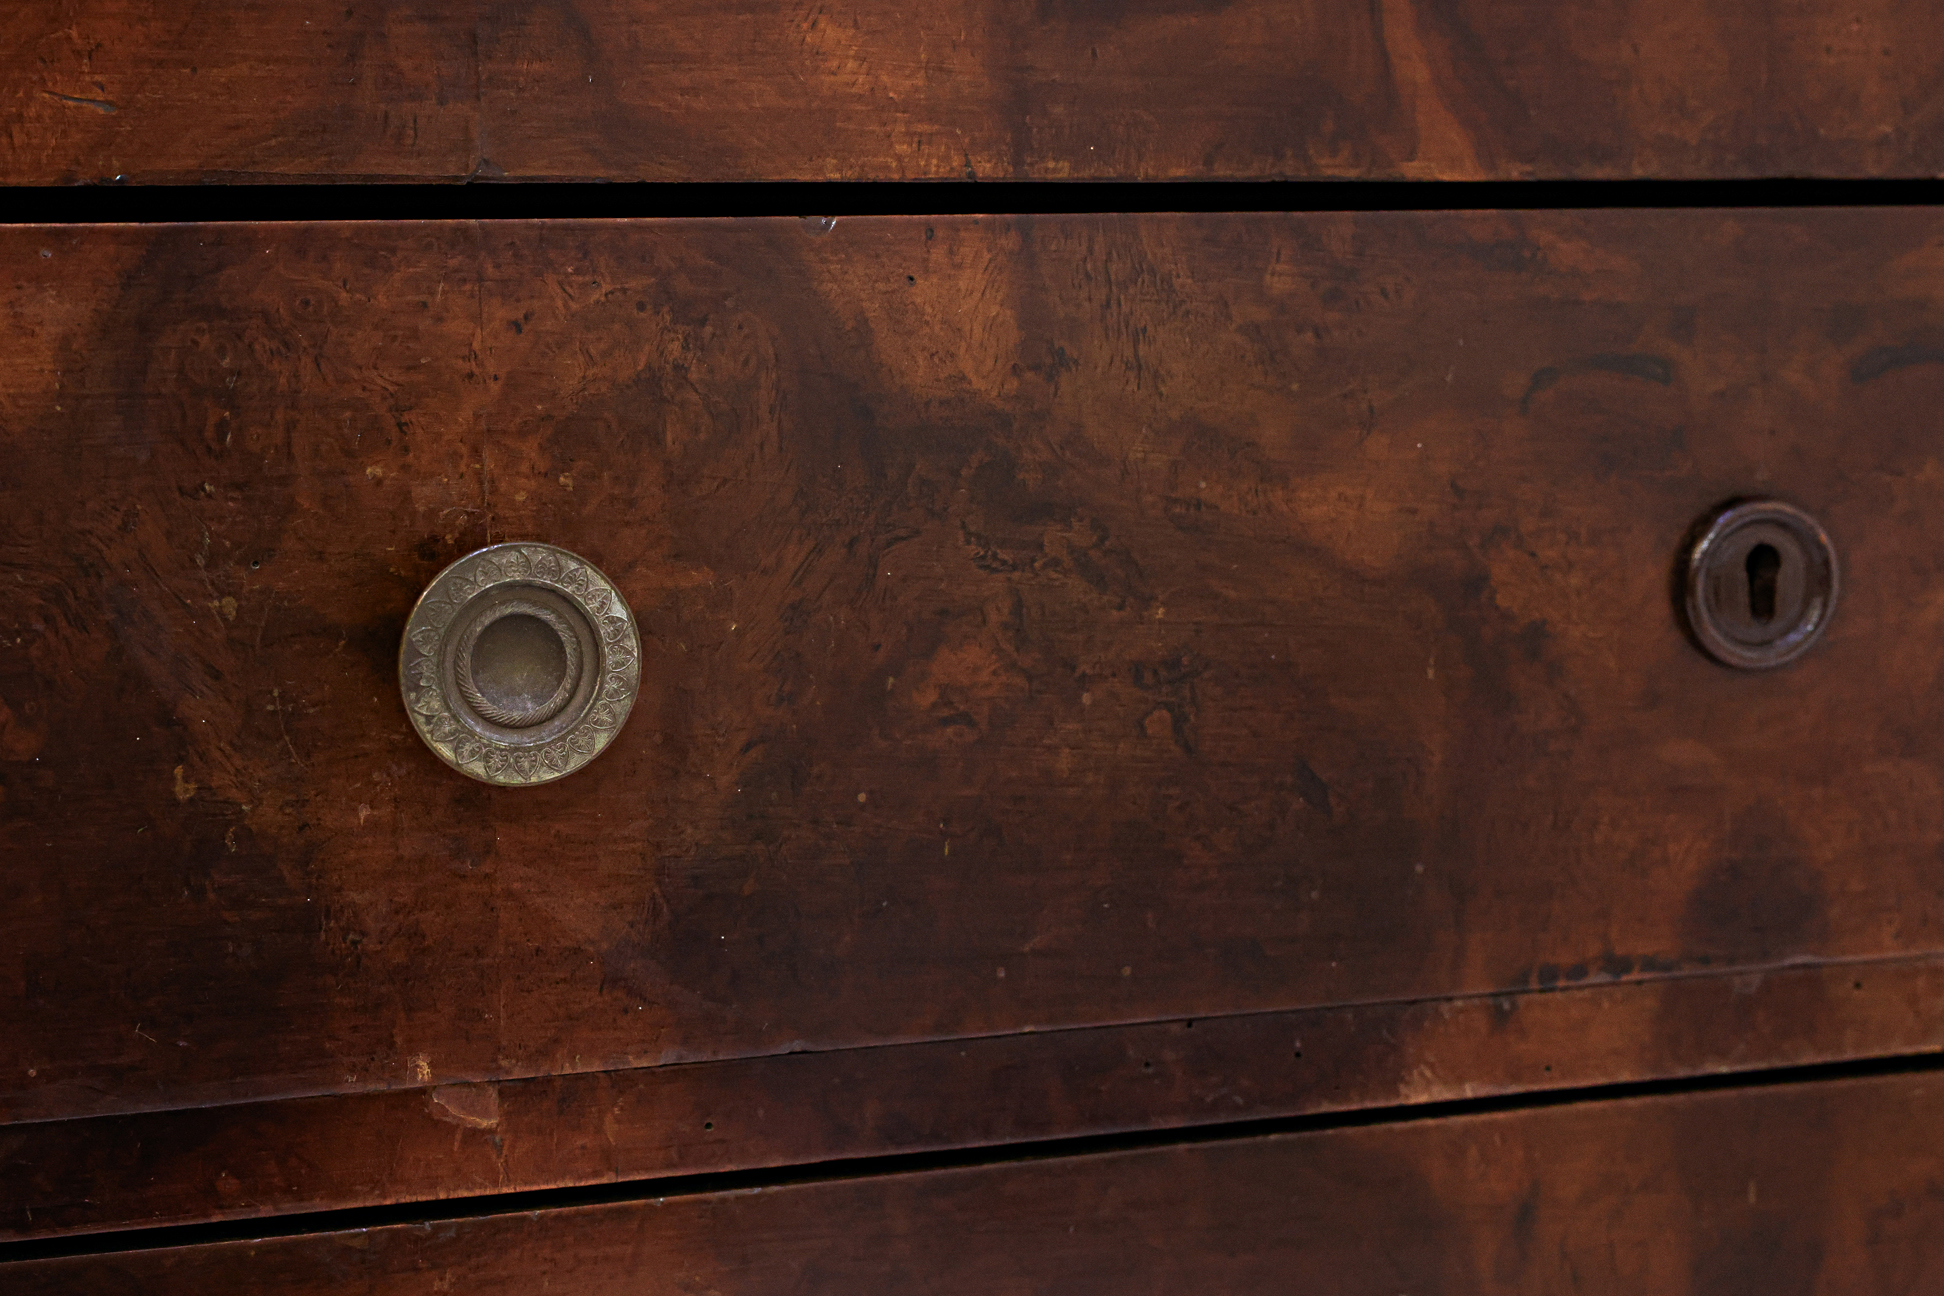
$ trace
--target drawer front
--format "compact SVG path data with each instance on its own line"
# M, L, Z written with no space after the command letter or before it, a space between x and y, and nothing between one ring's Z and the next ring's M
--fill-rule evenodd
M1720 1296L1724 1293L1929 1293L1944 1281L1938 1177L1944 1174L1944 1091L1934 1075L1900 1077L1584 1105L775 1187L762 1191L704 1192L573 1208L23 1264L6 1272L12 1293L275 1291L294 1293L567 1290L590 1293L926 1291L940 1293L1240 1292L1314 1290L1355 1296L1485 1292Z
M1549 1043L1589 1059L1574 1084L1932 1045L1933 1023L1860 1008L1864 962L1937 950L1936 561L1927 537L1940 356L1935 218L1908 212L1169 218L7 231L0 548L14 591L0 666L7 931L6 1115L16 1121L423 1087L382 1129L430 1118L456 1158L418 1165L359 1153L351 1109L268 1118L264 1163L236 1177L194 1137L151 1140L146 1187L107 1207L49 1210L90 1187L44 1177L117 1133L9 1136L11 1232L464 1192L488 1140L501 1186L529 1186L1171 1124L1547 1084ZM405 723L394 666L405 610L449 559L506 537L551 541L596 560L633 605L642 630L643 697L611 751L567 781L488 789L439 765ZM1827 525L1843 561L1845 594L1823 642L1779 672L1729 671L1687 642L1668 587L1688 527L1722 500L1753 491L1795 500ZM1323 1021L1247 1018L1256 1034L1198 1059L1166 1040L1059 1043L973 1061L966 1093L922 1080L940 1062L876 1047L1421 999L1508 1021L1524 993L1605 983L1618 996L1698 973L1743 978L1713 1015L1640 1007L1619 1051L1582 1050L1604 1027L1536 1024L1516 1067L1489 1044L1450 1048L1450 1012L1391 1011L1318 1060ZM519 1113L563 1094L492 1091L491 1082L612 1071L606 1156L557 1152L559 1125ZM682 1075L667 1117L627 1118L631 1069L799 1052L834 1056L838 1070ZM831 1096L751 1120L735 1101L753 1086ZM1761 976L1805 962L1779 1012L1755 1009ZM293 1127L335 1152L290 1171ZM991 1128L990 1092L1042 1093ZM882 1122L833 1119L861 1091Z
M12 184L290 179L940 180L1362 177L1459 180L1552 177L1934 176L1944 172L1938 67L1944 31L1923 4L1656 0L1650 3L1367 0L1144 0L1140 3L853 0L837 7L758 0L559 0L543 5L450 3L409 11L309 0L263 5L140 6L109 0L12 0L0 18L0 180Z
M0 1260L48 1247L121 1246L124 1239L77 1235L567 1188L619 1193L693 1186L693 1176L854 1173L862 1160L1028 1144L1110 1134L1154 1138L1170 1128L1214 1132L1387 1108L1422 1116L1451 1112L1453 1102L1612 1097L1631 1081L1695 1081L1725 1072L1785 1067L1798 1077L1864 1058L1944 1051L1944 958L1615 982L1567 990L1261 1013L549 1076L15 1124L0 1129Z
M6 230L0 551L10 589L0 679L5 874L1 1112L27 1120L1370 1002L1454 997L1924 954L1940 947L1939 551L1929 540L1943 337L1938 218L1913 211L1823 211L312 226ZM510 538L554 542L598 563L637 613L642 694L615 745L579 774L544 787L487 788L440 765L406 723L395 671L404 616L433 574L476 546ZM1846 587L1825 639L1781 671L1727 670L1685 638L1669 587L1685 534L1712 506L1750 492L1798 502L1835 537ZM1848 1009L1821 993L1795 1016L1805 1040Z

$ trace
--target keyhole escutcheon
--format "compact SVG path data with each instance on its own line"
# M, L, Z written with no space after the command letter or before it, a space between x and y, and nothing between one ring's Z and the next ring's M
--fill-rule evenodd
M1710 656L1727 665L1749 669L1779 666L1802 655L1820 638L1834 609L1838 586L1836 554L1825 529L1804 510L1780 500L1743 500L1714 511L1697 527L1687 560L1684 585L1686 618L1695 640Z

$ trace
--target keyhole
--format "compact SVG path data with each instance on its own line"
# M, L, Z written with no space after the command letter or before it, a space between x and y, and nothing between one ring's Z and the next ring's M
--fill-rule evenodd
M1756 623L1766 625L1775 617L1777 596L1777 578L1781 563L1781 555L1775 547L1766 543L1759 543L1749 551L1745 565L1748 582L1750 615Z

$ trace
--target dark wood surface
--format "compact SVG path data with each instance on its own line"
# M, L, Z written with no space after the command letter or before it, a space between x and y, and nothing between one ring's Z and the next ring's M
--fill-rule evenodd
M11 183L498 177L684 180L1394 177L1424 179L1555 177L1932 176L1944 171L1944 27L1919 0L1656 0L1628 5L1524 0L1136 0L963 0L919 6L863 0L833 6L753 0L563 0L517 6L479 1L414 8L328 3L130 5L103 0L13 0L0 15L0 180Z
M832 1163L851 1158L1306 1115L1944 1049L1944 960L1683 977L1478 998L1286 1012L358 1094L0 1127L0 1241L753 1168Z
M738 1292L1125 1293L1328 1291L1349 1296L1485 1292L1606 1296L1808 1296L1812 1293L1927 1296L1943 1286L1944 1081L1925 1075L1617 1102L791 1186L289 1238L30 1263L0 1273L10 1293L273 1291L293 1293L570 1290L584 1294Z
M1813 211L594 224L16 228L0 233L0 574L10 589L0 661L0 940L0 1115L26 1120L1536 987L1939 950L1941 550L1930 543L1944 334L1944 219L1919 211ZM542 538L590 556L625 590L643 625L645 693L615 747L582 774L543 789L489 790L441 767L405 725L393 672L402 616L431 574L476 545ZM1823 645L1782 673L1733 673L1684 641L1668 591L1680 537L1705 509L1751 490L1794 499L1830 527L1847 568L1845 600Z

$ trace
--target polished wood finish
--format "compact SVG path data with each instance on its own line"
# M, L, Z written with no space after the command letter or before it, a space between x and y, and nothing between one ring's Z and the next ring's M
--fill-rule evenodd
M1274 1013L315 1098L0 1127L0 1240L271 1215L959 1148L1284 1117L1944 1050L1944 960L1691 976L1477 998Z
M438 1291L624 1293L750 1292L1106 1293L1325 1291L1353 1296L1487 1292L1601 1296L1853 1293L1924 1296L1943 1285L1944 1080L1928 1075L1614 1102L834 1182L35 1263L0 1271L10 1293L278 1291L293 1295Z
M0 663L0 940L0 1113L16 1121L1524 988L1944 950L1938 637L1944 552L1930 542L1944 330L1944 219L1918 210L683 223L10 229L0 234L0 418L12 456L0 486L0 567L10 591ZM393 674L399 625L424 582L455 555L502 538L541 538L588 555L625 590L643 625L644 695L614 748L580 775L540 789L489 790L445 770L406 727ZM1670 592L1681 536L1710 507L1750 490L1791 498L1827 525L1846 564L1845 600L1822 645L1782 673L1730 672L1685 642Z
M1347 177L1449 179L1549 177L1934 176L1944 169L1944 28L1919 0L1658 0L1619 6L1596 0L1306 0L1033 0L957 0L920 6L865 0L831 6L756 0L569 0L515 6L479 1L412 8L303 0L257 5L17 0L0 12L0 181L16 184L284 179L598 178L624 180L1219 178Z

